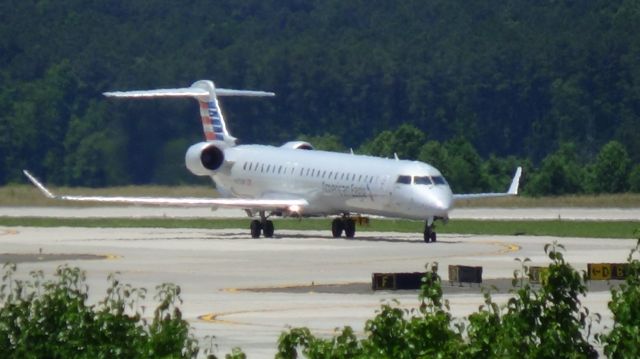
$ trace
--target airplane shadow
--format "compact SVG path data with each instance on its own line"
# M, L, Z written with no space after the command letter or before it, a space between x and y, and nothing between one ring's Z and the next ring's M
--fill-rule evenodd
M458 244L463 242L460 240L439 240L434 243L424 243L420 235L416 233L415 238L392 238L376 235L377 236L367 235L367 233L358 234L353 238L348 239L344 237L336 238L330 235L307 234L303 232L292 234L285 233L284 234L276 232L272 238L266 238L262 237L254 239L263 241L268 240L289 239L323 239L335 241L372 242L403 243L422 243L430 245L445 244ZM252 239L246 231L240 230L229 230L222 233L217 233L216 235L208 236L210 239L223 237L224 239L231 240L237 240Z
M353 241L378 242L401 243L424 243L423 239L392 238L377 236L357 235L353 238L348 239L344 237L336 238L328 235L326 236L299 234L292 235L286 234L276 234L273 239L284 238L289 238L293 239L298 238L316 238L333 240L338 241ZM439 244L437 243L448 244L457 244L463 242L458 240L440 240L432 244Z

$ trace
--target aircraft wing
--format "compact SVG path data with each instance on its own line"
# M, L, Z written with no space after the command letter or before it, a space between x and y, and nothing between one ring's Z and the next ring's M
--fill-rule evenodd
M28 171L22 170L25 175L45 196L52 199L82 202L111 203L165 206L190 207L219 207L260 210L280 210L284 209L296 212L308 205L308 201L304 199L273 199L213 198L199 198L185 197L181 198L171 197L134 197L112 196L83 196L55 195L50 191L32 175Z
M521 177L522 169L521 167L517 167L517 168L508 191L503 193L486 193L464 194L453 194L453 201L462 200L468 200L486 198L490 198L510 196L514 196L518 194L520 178Z

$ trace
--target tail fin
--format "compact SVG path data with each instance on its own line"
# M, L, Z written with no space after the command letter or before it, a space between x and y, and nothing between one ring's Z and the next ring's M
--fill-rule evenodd
M227 129L223 114L222 114L217 97L220 96L245 96L252 97L275 96L275 94L271 92L239 90L216 88L213 82L208 80L201 80L194 83L188 88L164 89L133 91L107 92L103 94L108 97L131 98L181 97L192 97L197 99L199 103L201 121L205 137L207 141L224 141L231 145L235 145L235 138L230 135Z

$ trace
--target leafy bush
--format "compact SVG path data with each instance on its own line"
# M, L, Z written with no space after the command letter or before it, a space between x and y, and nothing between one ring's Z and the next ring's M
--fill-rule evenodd
M42 271L32 272L30 280L13 279L17 266L8 263L5 267L0 294L0 358L124 358L147 357L171 357L182 358L195 357L199 351L198 343L191 333L188 322L183 319L177 304L181 303L179 286L165 283L157 287L156 300L160 301L149 324L143 317L144 311L138 303L145 298L146 290L122 284L113 276L109 277L110 284L105 298L96 305L87 305L88 287L85 281L85 273L79 269L63 266L58 267L53 279L46 280Z
M628 271L625 283L621 285L619 290L612 289L612 299L609 303L609 308L613 314L614 323L613 328L610 333L600 336L600 340L604 343L604 352L608 357L617 358L640 358L640 261L637 257L640 252L640 240L635 249L630 252L628 259Z
M453 321L447 301L442 299L442 289L436 266L424 277L419 296L420 304L418 308L403 310L392 304L383 304L374 318L367 321L365 325L366 338L357 339L350 327L345 327L335 338L325 339L314 337L307 328L294 328L282 334L279 341L277 358L297 358L300 352L305 356L311 358L345 357L354 358L410 358L423 357L446 358L512 358L516 357L535 358L588 358L597 357L597 353L589 342L591 317L587 309L581 306L580 297L586 293L586 273L580 274L564 261L561 244L545 245L545 251L551 261L548 271L548 279L537 289L522 280L528 271L525 259L521 270L514 272L513 296L502 309L493 302L489 293L485 291L485 304L463 321Z

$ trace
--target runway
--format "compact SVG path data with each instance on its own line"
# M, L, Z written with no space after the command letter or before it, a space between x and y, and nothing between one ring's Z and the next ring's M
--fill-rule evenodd
M86 270L92 302L104 297L108 273L118 272L122 281L151 290L147 298L148 316L152 315L154 287L166 281L181 285L184 302L181 306L184 316L192 323L198 338L214 335L219 355L229 352L232 347L240 347L252 358L273 357L278 336L288 327L307 326L316 334L330 335L336 327L350 325L361 335L366 320L372 317L382 301L396 298L406 308L418 305L416 291L374 292L366 289L373 272L401 272L424 271L425 264L438 262L441 274L447 287L447 265L454 264L483 266L483 279L510 278L519 265L515 258L530 258L532 265L544 265L548 263L542 247L556 240L567 248L566 258L576 269L585 269L588 262L624 262L630 250L635 246L635 240L500 236L440 235L437 243L425 244L417 233L361 233L353 240L331 238L328 231L276 231L276 237L271 239L250 239L246 229L210 230L188 229L110 228L62 228L0 227L0 252L6 258L12 255L23 259L19 265L20 274L27 278L29 271L41 269L50 275L59 264L68 263ZM466 291L457 291L445 288L445 295L451 303L454 316L462 317L475 311L483 301L476 288ZM584 301L591 311L604 315L600 326L610 325L611 319L606 304L610 297L609 292L599 287L592 290ZM330 285L343 285L341 291L320 290ZM493 296L499 302L506 302L508 294L503 293Z

